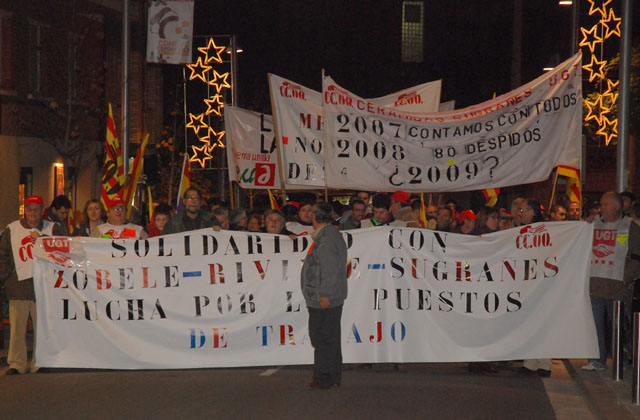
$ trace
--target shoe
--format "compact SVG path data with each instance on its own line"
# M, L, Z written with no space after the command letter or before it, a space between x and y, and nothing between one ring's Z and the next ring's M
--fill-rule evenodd
M589 363L581 367L581 370L590 371L602 371L606 369L606 367L601 365L599 362L589 362Z
M13 368L9 368L6 372L5 375L8 376L15 375L19 375L20 373L17 369Z
M541 369L537 369L537 372L538 376L543 377L550 377L551 375L551 370Z
M313 380L306 386L309 388L313 390L317 390L321 389L322 390L326 390L330 389L335 385L330 385L321 383L315 380Z
M523 366L518 369L518 372L520 375L527 376L535 375L539 372L536 370L531 370Z

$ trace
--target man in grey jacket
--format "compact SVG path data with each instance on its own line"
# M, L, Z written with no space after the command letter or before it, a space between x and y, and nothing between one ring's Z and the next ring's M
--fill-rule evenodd
M304 261L301 273L301 288L309 313L309 334L314 350L314 366L313 381L308 385L312 389L328 389L340 385L342 360L341 347L341 318L343 303L347 296L347 250L342 236L332 224L332 206L328 203L319 203L314 205L312 219L314 231L312 235L313 242Z

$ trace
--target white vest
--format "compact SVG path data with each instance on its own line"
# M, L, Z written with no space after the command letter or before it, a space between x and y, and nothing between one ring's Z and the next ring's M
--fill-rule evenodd
M122 225L113 225L109 223L104 223L97 227L100 233L101 237L104 235L109 235L113 239L120 239L125 238L140 239L140 233L143 229L142 226L130 223ZM131 231L135 231L135 237L127 236L124 235L126 229Z
M286 225L286 229L298 236L309 235L313 233L314 229L312 225L307 226L296 221L294 222L287 222Z
M36 232L42 236L52 236L52 231L55 224L44 219L42 231L35 228L24 228L19 219L8 225L11 236L11 245L14 258L14 263L18 280L24 280L33 277L32 271L34 258L32 250L35 244L35 239L30 232Z
M603 222L599 216L594 220L594 233L591 258L590 271L590 276L612 279L621 281L623 280L625 260L628 249L628 239L631 220L629 217L623 217L615 222Z

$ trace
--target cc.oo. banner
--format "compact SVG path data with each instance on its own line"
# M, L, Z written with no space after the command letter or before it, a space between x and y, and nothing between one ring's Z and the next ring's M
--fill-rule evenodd
M313 353L307 330L307 313L300 289L300 268L312 238L221 231L207 229L144 240L113 240L85 238L39 238L34 249L34 281L38 304L37 359L41 366L134 369L284 365L312 363ZM342 346L345 363L386 362L443 362L547 358L580 358L597 356L598 352L588 290L588 263L593 227L582 222L558 222L534 225L478 237L406 228L375 228L342 232L348 248L348 294L342 315Z

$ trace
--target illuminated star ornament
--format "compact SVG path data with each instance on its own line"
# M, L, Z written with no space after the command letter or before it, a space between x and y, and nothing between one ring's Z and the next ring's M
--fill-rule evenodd
M600 7L596 7L596 0L586 0L590 3L589 16L595 15L593 14L598 13L603 17L607 16L606 10L606 6L613 0L605 0L597 1L598 3L602 3Z
M603 107L602 102L602 95L598 95L596 99L592 101L585 99L584 102L588 110L587 116L585 117L585 121L594 120L598 125L602 125L602 119L603 115L610 112L610 108Z
M604 38L607 39L611 36L615 35L619 37L621 36L620 28L621 22L621 18L616 17L613 9L609 9L608 17L606 19L602 19L601 22L606 31ZM613 26L613 29L610 28Z
M209 126L207 135L203 137L200 137L200 141L205 142L208 146L209 153L215 148L218 147L224 148L226 147L222 141L222 139L226 132L224 131L217 132L210 127ZM216 142L212 144L212 141Z
M206 73L213 68L207 65L204 65L202 61L202 57L199 57L195 64L187 64L187 67L191 70L191 74L189 80L197 78L201 79L205 84L207 81L205 74Z
M593 54L596 44L600 43L601 44L603 40L602 37L598 36L597 32L599 25L595 24L588 32L585 28L580 28L583 36L582 40L579 44L580 47L587 46L592 54Z
M617 88L619 84L619 81L613 82L612 80L608 79L607 80L607 89L601 96L603 97L603 101L607 99L612 106L615 102L616 102L619 95L619 92Z
M598 61L594 54L591 57L591 62L588 64L583 66L583 69L588 70L590 73L589 78L589 82L591 82L597 77L601 79L605 79L603 69L607 61Z
M609 146L609 144L613 138L617 138L617 134L618 130L617 131L618 119L609 120L606 116L603 116L603 121L602 125L598 131L597 130L597 134L603 135L605 138L605 145Z
M222 102L222 98L220 94L217 94L209 99L205 99L204 101L208 108L205 113L205 115L215 114L220 117L222 116L222 108L224 107L224 103Z
M231 88L231 85L228 83L227 79L229 75L229 73L228 72L221 74L214 70L214 79L211 81L209 81L209 85L211 85L215 87L217 92L218 92L219 94L223 87L224 88ZM217 82L220 81L222 82Z
M185 126L188 128L192 128L195 132L196 136L197 135L200 129L203 128L208 128L207 124L203 122L204 114L199 114L201 115L196 116L193 114L189 113L190 122ZM199 123L197 126L195 124L196 122Z
M199 47L198 49L205 57L205 64L209 64L212 60L218 63L223 63L223 61L219 54L225 51L226 47L224 46L216 46L213 38L210 38L208 43L206 47Z
M202 168L204 167L206 161L212 159L212 157L209 151L208 143L204 143L201 147L196 147L196 145L191 146L194 153L189 159L190 162L198 162Z

